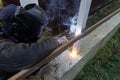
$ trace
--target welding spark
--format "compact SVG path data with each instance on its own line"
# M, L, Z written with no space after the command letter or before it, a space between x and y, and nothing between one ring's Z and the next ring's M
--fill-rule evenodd
M71 52L70 50L70 57L75 58L78 56L78 53L75 47L73 47Z

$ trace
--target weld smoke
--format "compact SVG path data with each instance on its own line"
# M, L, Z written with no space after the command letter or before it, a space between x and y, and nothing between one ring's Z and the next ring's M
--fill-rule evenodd
M57 34L58 33L63 30L68 29L70 29L73 33L76 29L75 26L77 23L77 16L79 11L80 1L81 0L39 0L40 5L45 11L49 20L49 22L48 26L52 28L54 31L55 33L55 30Z

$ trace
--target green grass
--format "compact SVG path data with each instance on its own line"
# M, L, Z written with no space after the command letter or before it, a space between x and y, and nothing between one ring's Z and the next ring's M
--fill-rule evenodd
M118 29L118 30L114 36L109 40L103 48L99 50L94 58L88 62L81 72L78 74L74 80L120 80L120 29ZM92 18L90 17L89 19L88 26L92 25L93 24L107 15L115 10L120 7L120 0L117 0L115 1L110 5L94 14L93 16L92 14ZM91 21L89 21L90 19L94 19Z
M88 63L84 68L77 76L74 80L120 80L120 28L118 31L113 37L102 49L98 51L97 55L89 62Z
M94 24L100 20L108 15L112 12L119 8L120 8L120 0L114 0L112 3L100 10L90 16L89 17L88 21L87 22L87 27L88 27Z

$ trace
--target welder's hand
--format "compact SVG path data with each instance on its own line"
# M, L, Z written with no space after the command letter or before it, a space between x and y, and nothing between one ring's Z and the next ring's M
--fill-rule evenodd
M61 45L68 41L69 40L65 37L67 36L64 36L57 39L57 40L60 45Z

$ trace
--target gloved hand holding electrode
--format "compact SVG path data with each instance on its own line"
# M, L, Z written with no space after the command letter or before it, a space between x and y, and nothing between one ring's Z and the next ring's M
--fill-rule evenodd
M68 40L66 36L63 36L57 39L57 40L60 45L61 45L67 42Z

